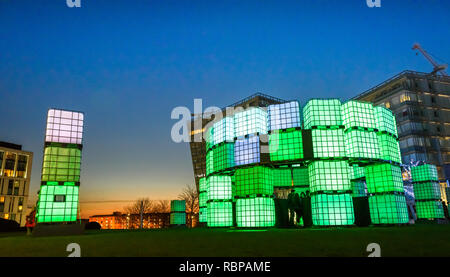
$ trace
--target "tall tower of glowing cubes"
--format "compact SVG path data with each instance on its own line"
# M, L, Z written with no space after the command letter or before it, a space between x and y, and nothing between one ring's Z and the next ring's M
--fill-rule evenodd
M345 128L346 147L347 155L357 163L365 168L364 174L366 179L367 189L369 196L369 205L372 224L399 224L408 222L408 216L401 172L400 164L400 156L397 138L395 118L391 111L381 107L374 108L372 104L354 101L349 101L343 105L343 117Z
M342 122L341 107L341 102L337 99L330 99L324 100L316 99L312 99L305 106L303 111L304 117L304 127L311 130L313 153L313 158L308 166L311 196L312 217L314 225L325 226L346 225L350 225L354 223L354 217L349 170L344 141L344 127Z
M70 111L57 109L49 109L47 117L47 121L44 146L44 151L43 164L41 176L41 184L37 206L36 218L38 223L72 222L77 220L81 159L83 130L84 114L81 112Z
M186 225L186 204L185 200L171 200L170 205L170 210L171 208L170 215L170 225L179 226Z
M199 179L199 222L202 223L206 223L207 221L207 180L205 177Z
M235 164L241 166L234 172L235 190L234 198L236 202L236 223L237 227L270 227L275 225L275 210L273 196L273 188L271 168L259 164L268 161L267 157L268 153L267 144L267 111L260 108L253 107L234 115L235 121L236 138L235 147Z
M437 170L435 165L423 164L423 165L412 167L411 170L416 205L417 217L419 219L435 219L444 218L444 212L441 200L441 193L438 178Z

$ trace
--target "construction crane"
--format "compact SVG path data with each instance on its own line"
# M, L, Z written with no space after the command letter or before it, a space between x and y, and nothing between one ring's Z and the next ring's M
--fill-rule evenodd
M424 57L434 66L433 71L429 74L435 75L438 73L439 73L443 76L448 76L445 70L447 68L447 64L443 64L439 65L431 56L431 55L426 52L421 46L420 44L416 43L415 43L412 48L413 50L417 50L421 52ZM416 55L418 54L417 52Z

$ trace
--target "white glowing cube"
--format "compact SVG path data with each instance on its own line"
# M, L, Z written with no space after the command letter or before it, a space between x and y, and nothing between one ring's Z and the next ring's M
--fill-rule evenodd
M68 143L72 144L82 144L83 124L84 116L82 112L69 111L56 109L51 109L48 111L46 132L45 141L48 142Z

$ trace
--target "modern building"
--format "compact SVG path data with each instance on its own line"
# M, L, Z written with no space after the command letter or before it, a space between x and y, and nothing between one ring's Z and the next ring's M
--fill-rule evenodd
M8 219L17 221L22 226L26 224L27 204L29 193L30 180L32 167L33 153L26 151L22 151L22 146L16 144L4 142L0 142L0 218Z
M199 187L199 180L206 176L206 142L203 136L205 130L205 126L210 122L214 120L214 115L212 114L210 118L206 118L202 115L192 114L192 117L189 128L191 132L190 148L192 160L195 182L198 189ZM279 104L287 101L260 93L256 93L248 97L230 105L227 107L243 107L244 109L250 107L266 107L272 104ZM202 127L196 129L197 125ZM225 107L222 111L226 111Z
M445 164L450 164L450 77L441 76L412 71L404 71L376 86L354 97L353 99L370 102L377 106L383 106L392 110L396 119L403 164L412 161L424 161L437 166L439 178L442 184L445 183Z
M96 215L89 217L89 222L98 222L101 226L102 229L139 229L140 214L123 214L119 212L115 212L110 215ZM147 213L143 215L143 229L156 229L169 227L170 223L170 213Z

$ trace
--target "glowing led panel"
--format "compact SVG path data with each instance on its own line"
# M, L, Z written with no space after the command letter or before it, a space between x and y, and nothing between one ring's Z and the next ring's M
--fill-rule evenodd
M318 158L329 157L346 157L346 151L344 141L344 129L312 129L312 135L313 151L314 157Z
M442 202L438 201L416 201L416 205L417 217L420 219L427 219L444 218L444 212L442 204Z
M236 204L236 223L238 227L271 227L275 225L275 209L274 202L272 198L264 197L258 197L254 198L245 198L237 199Z
M268 130L275 130L293 128L297 127L301 127L299 103L296 101L287 102L287 103L271 105L268 108Z
M249 134L253 134L257 133L262 134L267 134L267 112L260 108L251 107L246 110L242 112L237 113L234 115L235 131L235 136L238 137L244 136Z
M315 161L309 164L308 168L311 192L324 191L347 191L351 190L351 185L349 177L349 166L347 161L319 160L321 161Z
M353 202L351 194L316 194L311 196L312 217L314 225L325 226L329 226L352 225L354 221Z
M369 196L369 206L372 224L401 224L408 223L409 219L406 202L405 196L396 194L384 194L380 195L375 195Z
M350 129L345 132L345 140L346 152L348 157L356 158L360 158L379 159L380 157L380 149L378 140L377 136L375 132L362 130Z
M36 218L38 223L55 222L61 222L76 221L77 217L78 203L79 187L74 185L74 183L68 182L64 183L64 185L58 185L58 182L47 182L46 185L42 185L40 189Z
M306 167L294 167L292 168L293 180L293 185L296 186L308 186L309 188L309 179L308 168Z
M207 227L229 227L233 225L233 209L231 201L212 201L208 202L207 213Z
M414 191L414 195L416 200L440 200L441 198L441 194L440 187L439 183L435 182L422 182L418 183L414 183L413 185Z
M351 169L350 170L351 173L350 176L351 179L357 179L364 178L365 176L365 171L364 167L361 167L357 165L353 165Z
M404 192L402 175L400 167L395 165L384 163L386 164L379 164L369 165L365 167L365 171L368 193L374 193L391 192L395 191L400 192Z
M199 222L203 223L207 222L207 207L200 207L199 210Z
M45 141L48 142L69 143L72 144L82 144L83 124L84 117L83 113L79 112L68 111L56 109L50 109L48 112L47 121Z
M292 176L291 169L289 168L274 168L276 169L272 169L273 183L274 187L291 187L292 185Z
M214 140L214 144L218 144L225 141L228 142L233 142L235 135L235 131L234 118L232 117L226 117L213 124L214 131L213 136Z
M73 147L66 147L66 148L55 146L47 146L44 150L44 158L42 172L42 181L70 181L79 182L80 180L81 150Z
M210 150L214 145L214 129L215 128L211 127L207 129L204 136L205 136L206 151Z
M174 212L170 213L170 224L173 225L185 225L186 223L186 213L184 212Z
M186 201L184 200L171 200L170 204L171 206L171 212L185 212L186 210Z
M260 163L260 143L259 136L254 135L249 137L237 139L235 143L234 154L235 163L238 167L238 165L242 165L256 163Z
M341 102L337 99L310 99L307 103L303 109L304 125L305 128L308 129L315 126L337 126L342 125L341 106Z
M214 171L219 171L221 170L230 168L234 166L234 144L232 143L222 143L220 144L215 146L212 151L214 152L213 156L214 164Z
M419 166L411 167L411 176L413 180L413 182L430 181L438 181L438 175L437 170L435 165L428 164L424 164Z
M245 197L251 195L259 194L268 195L272 195L274 191L272 181L272 173L270 168L261 166L254 166L256 167L243 168L237 169L235 173L235 180L236 196L241 197Z
M214 172L214 152L213 150L209 150L206 154L206 175L208 175Z
M378 133L377 136L380 148L380 154L381 154L380 158L384 160L393 161L399 163L401 163L401 157L399 144L396 138L392 137L391 135Z
M355 101L349 101L342 105L343 123L346 129L354 127L359 127L375 129L376 128L375 117L375 111L371 103L367 103Z
M386 108L382 107L375 107L374 109L375 113L375 117L376 127L380 132L385 132L398 136L397 129L397 127L395 117L392 112L392 111Z
M302 135L301 130L291 130L287 131L276 131L272 132L269 136L269 146L270 160L273 161L289 160L302 159L303 157Z
M232 191L232 181L230 176L210 176L207 180L208 186L208 192L207 196L208 200L227 200L232 199L233 196Z
M367 190L365 181L359 180L355 180L357 181L351 181L353 194L351 195L354 197L363 197L367 195Z

